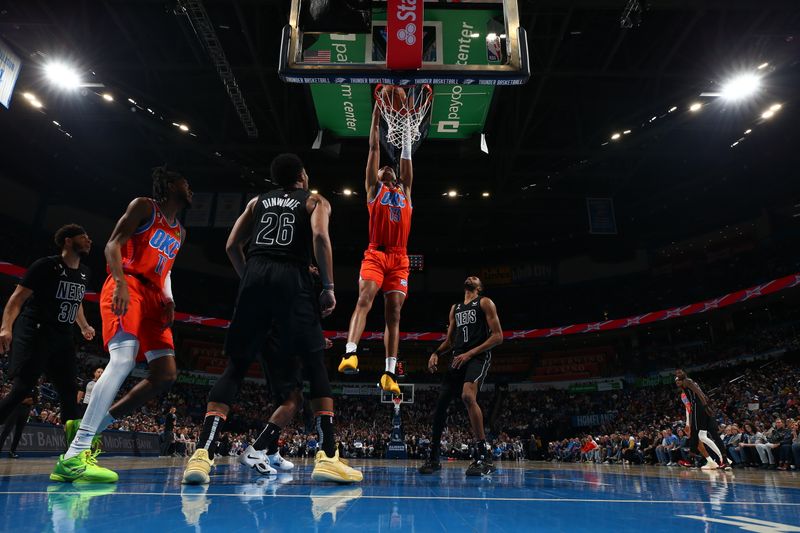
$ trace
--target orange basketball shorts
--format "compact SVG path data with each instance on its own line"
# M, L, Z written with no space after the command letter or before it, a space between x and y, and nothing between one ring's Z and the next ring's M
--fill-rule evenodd
M406 254L389 253L368 249L364 253L360 271L360 279L376 282L384 293L399 292L407 296L408 290L409 266L409 260Z
M162 296L157 288L144 283L134 276L126 275L130 298L128 309L124 315L118 316L112 312L112 302L113 294L116 283L111 276L107 278L102 288L100 298L100 308L103 330L103 341L107 351L109 341L121 330L136 337L140 344L136 362L147 361L166 355L174 355L174 343L171 328L164 328L163 321L163 307Z

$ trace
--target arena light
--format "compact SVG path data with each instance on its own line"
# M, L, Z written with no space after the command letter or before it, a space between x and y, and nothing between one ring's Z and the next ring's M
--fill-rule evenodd
M744 131L744 134L747 135L751 133L752 131L752 129L748 129Z
M769 63L767 62L765 62L763 63L757 67L759 70L763 70L765 68L769 66Z
M313 194L318 194L319 191L317 189L313 189L309 191Z
M490 193L488 192L483 192L482 195L482 197L489 197L490 195Z
M178 126L181 131L185 132L189 131L189 127L185 124L181 124Z
M775 112L771 110L768 110L763 113L762 112L761 118L766 119L768 119L774 116Z
M24 98L29 101L35 100L37 99L36 96L29 92L26 92L22 94Z
M346 187L343 191L343 194L346 196L350 196L353 194L351 189L347 188Z
M724 99L731 101L738 101L753 95L760 88L760 79L757 75L750 73L745 73L734 77L727 82L722 86L722 90L720 94Z
M128 98L128 102L129 102L134 105L136 105L135 99L134 101L132 98Z
M109 102L115 101L114 100L113 95L112 95L109 93L104 93L102 96L103 99Z
M694 103L689 106L689 110L692 112L696 112L698 111L702 108L702 104L697 102Z
M81 80L78 71L72 67L64 63L58 62L47 63L44 68L46 76L50 82L59 87L66 90L72 90L81 86Z
M621 134L617 132L616 132L612 134L611 137L612 140L616 140L620 138L621 136Z
M782 108L782 104L779 104L777 103L770 106L769 110L775 112L781 109Z
M54 120L52 122L55 126L59 127L61 126L60 123Z
M623 135L627 135L631 133L631 130L624 130L623 133Z
M678 108L677 106L673 106L667 111L670 113L671 113L677 110Z
M449 192L448 190L447 196L453 198L451 197L456 197L458 193L457 192L456 190L450 190Z

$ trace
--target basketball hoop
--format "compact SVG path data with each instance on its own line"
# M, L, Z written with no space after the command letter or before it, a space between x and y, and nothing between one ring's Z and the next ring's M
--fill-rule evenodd
M393 396L392 399L392 403L394 404L394 408L395 412L399 412L400 408L400 406L403 402L403 398L402 395L400 396Z
M405 92L405 102L397 97L395 90L383 91L384 87L389 87L379 83L375 88L374 95L375 99L387 126L386 141L398 148L402 148L404 135L410 136L411 145L420 140L422 134L420 126L430 109L434 92L429 84L400 86Z

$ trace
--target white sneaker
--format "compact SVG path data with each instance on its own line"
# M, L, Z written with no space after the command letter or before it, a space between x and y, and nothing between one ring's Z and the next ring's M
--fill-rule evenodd
M239 455L239 462L258 471L262 475L273 475L278 472L270 466L270 462L266 455L265 451L256 450L250 445L243 453Z
M701 470L717 470L718 466L714 461L709 458L706 462L701 468Z
M275 454L271 455L267 455L268 461L269 459L269 464L277 470L284 471L288 471L294 469L294 463L286 459L282 458L278 450Z

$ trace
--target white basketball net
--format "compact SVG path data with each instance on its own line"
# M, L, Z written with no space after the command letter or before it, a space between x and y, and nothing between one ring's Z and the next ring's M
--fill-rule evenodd
M401 403L402 404L403 400L402 396L394 396L392 399L392 403L394 404L394 408L395 412L399 412L400 408Z
M420 126L431 107L433 94L432 88L428 84L402 87L406 92L406 99L405 103L398 101L392 101L395 95L394 91L383 91L384 85L378 84L375 90L375 97L383 117L387 124L387 142L402 149L404 136L410 138L411 145L419 140L421 136Z

